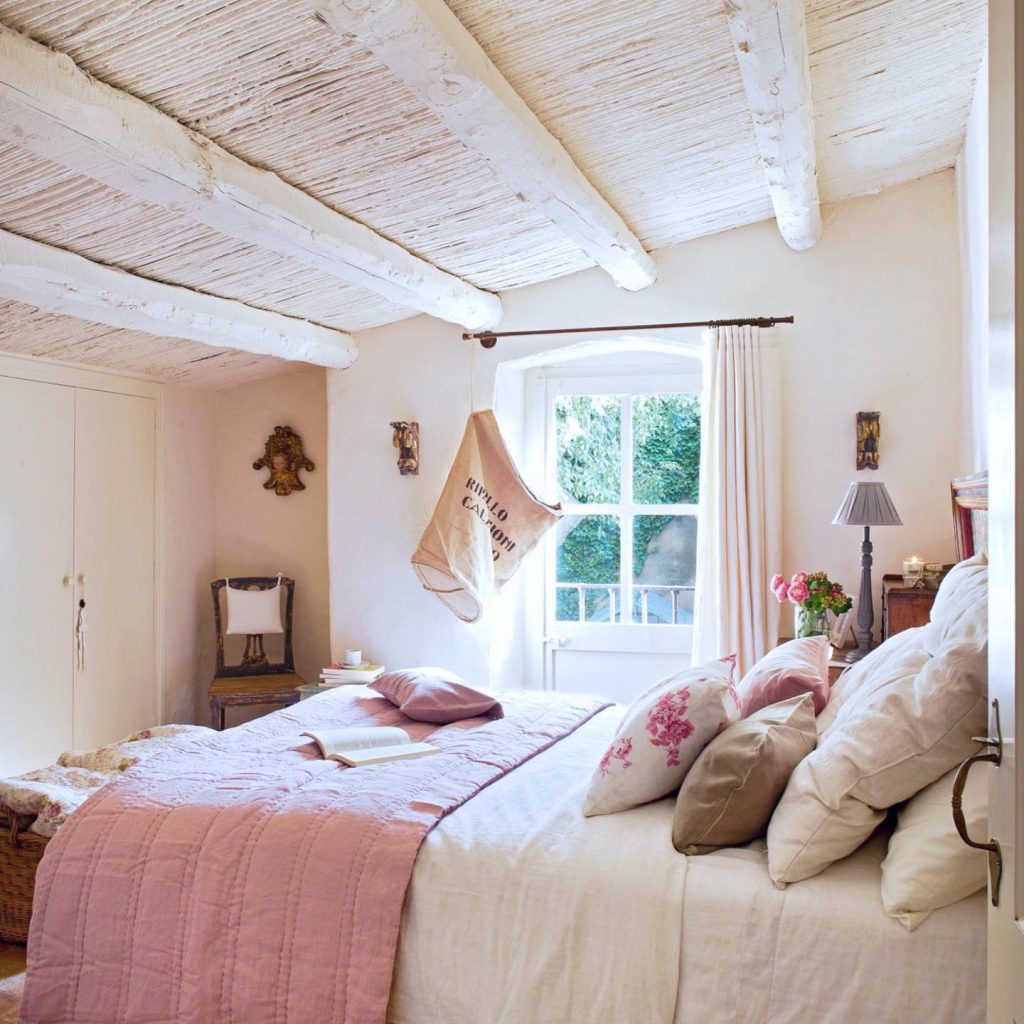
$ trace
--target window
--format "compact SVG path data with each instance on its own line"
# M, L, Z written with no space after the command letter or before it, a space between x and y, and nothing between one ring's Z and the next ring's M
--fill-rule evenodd
M557 624L676 627L692 624L699 511L700 415L699 377L695 375L633 376L619 373L600 377L549 376L547 391L548 476L558 492L565 516L557 526L547 574L549 617Z

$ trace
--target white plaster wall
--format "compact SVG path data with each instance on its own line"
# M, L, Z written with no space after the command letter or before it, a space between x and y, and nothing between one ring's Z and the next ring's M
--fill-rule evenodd
M167 388L164 393L164 487L165 585L163 721L208 723L207 687L214 671L215 655L210 582L224 575L263 575L281 571L296 578L295 647L298 674L313 680L329 656L329 635L326 533L327 472L325 387L323 370L301 365L280 375L217 394L180 388ZM261 488L267 473L252 470L268 435L278 423L290 425L302 436L317 470L303 475L307 488L284 499ZM261 712L230 714L230 725Z
M215 578L217 485L213 443L216 427L214 395L180 388L167 388L163 397L164 490L163 495L164 568L164 650L162 716L164 722L207 722L206 688L213 671L214 643L210 609L210 581Z
M217 395L214 440L216 487L216 563L214 573L209 577L203 607L212 636L212 619L209 612L209 580L226 576L282 574L295 578L294 641L297 673L313 682L330 657L327 537L327 486L328 466L325 381L323 369L301 365L280 374ZM268 472L253 470L252 463L262 456L265 440L277 425L291 426L302 438L307 455L316 464L313 472L299 474L307 488L283 497L262 488Z
M960 285L955 185L952 170L873 196L828 208L822 242L800 254L785 247L772 221L691 242L657 254L659 283L640 293L621 292L597 270L505 294L504 329L666 321L793 313L796 325L778 328L782 348L784 453L781 467L784 532L783 572L824 568L856 592L859 580L859 530L829 525L848 483L856 477L854 426L857 410L881 410L881 471L869 478L885 480L906 525L875 531L875 582L913 553L934 561L953 558L947 481L957 470L960 412ZM483 683L490 674L491 630L507 630L503 614L471 627L461 623L417 583L408 561L436 503L470 409L470 377L475 377L478 407L490 405L497 364L558 346L559 338L505 340L489 352L462 342L457 328L423 317L360 334L360 356L352 369L328 372L331 629L332 647L359 646L390 665L440 663ZM388 423L395 419L419 420L422 467L419 477L398 476Z
M987 402L988 342L988 242L989 236L988 165L988 71L986 59L980 68L963 150L958 158L956 169L961 261L961 309L963 396L960 471L966 473L988 469Z

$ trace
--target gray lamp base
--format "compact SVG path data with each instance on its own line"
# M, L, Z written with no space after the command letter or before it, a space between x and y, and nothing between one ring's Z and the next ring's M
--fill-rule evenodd
M856 663L868 654L872 647L869 645L865 647L858 646L857 648L850 651L844 656L844 661L850 664Z
M865 525L861 553L861 581L857 612L857 634L858 647L846 655L844 660L848 663L855 663L870 653L872 646L872 630L874 621L871 578L872 554L873 545L870 539L870 528Z

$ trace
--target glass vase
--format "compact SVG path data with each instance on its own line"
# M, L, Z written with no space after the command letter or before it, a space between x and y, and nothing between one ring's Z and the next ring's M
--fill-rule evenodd
M817 611L798 606L795 610L795 637L800 638L823 635L828 637L829 631L829 614L827 608Z

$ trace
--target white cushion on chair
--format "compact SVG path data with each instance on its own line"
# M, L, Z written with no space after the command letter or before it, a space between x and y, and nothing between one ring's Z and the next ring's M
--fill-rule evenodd
M281 587L280 582L272 588L264 590L252 590L234 589L228 580L226 587L227 626L224 632L228 635L279 634L283 632L281 617L280 597Z

